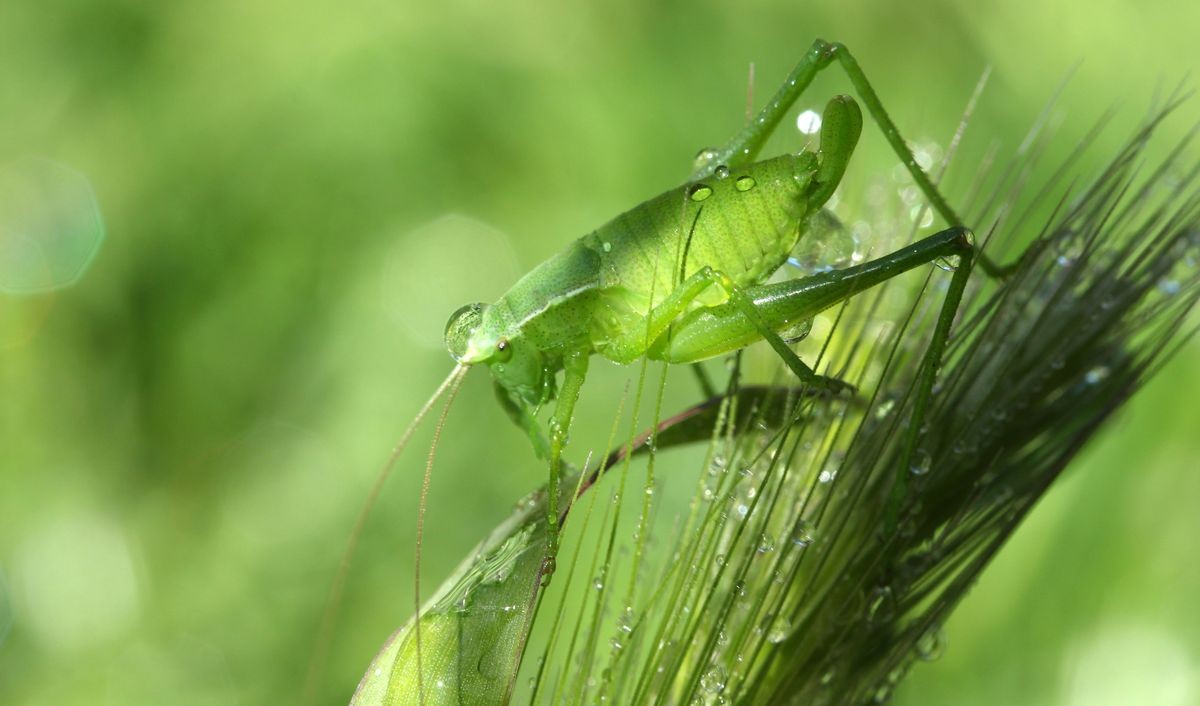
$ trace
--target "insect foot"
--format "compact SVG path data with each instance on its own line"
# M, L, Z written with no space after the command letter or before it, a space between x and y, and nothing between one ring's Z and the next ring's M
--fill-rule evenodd
M809 385L816 392L825 394L831 397L837 396L844 393L850 396L857 394L858 390L856 386L835 377L817 375Z
M551 578L556 570L556 558L553 556L547 556L543 558L539 571L539 585L544 588L548 586Z

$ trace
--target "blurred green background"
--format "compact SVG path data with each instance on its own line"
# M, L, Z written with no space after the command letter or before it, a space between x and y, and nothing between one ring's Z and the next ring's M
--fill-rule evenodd
M45 184L62 211L28 231L45 236L41 260L23 243L3 242L0 290L0 704L294 704L299 698L322 607L353 520L399 431L451 366L439 340L446 316L463 302L494 299L523 271L586 230L683 179L697 148L724 140L744 119L747 65L755 62L760 102L818 35L849 44L909 137L945 141L984 66L994 71L959 163L971 166L994 143L1007 155L1074 64L1082 61L1061 103L1061 138L1047 162L1069 150L1105 108L1119 106L1117 124L1093 154L1105 158L1160 92L1200 70L1200 6L1193 2L912 2L570 3L233 1L165 3L10 0L0 4L0 170L0 228L29 223L11 195L30 183ZM948 651L940 661L918 667L897 698L899 704L1192 704L1200 701L1199 463L1200 348L1193 342L1093 445L1022 529L947 627ZM447 428L430 499L425 567L428 591L543 475L495 403L484 375L469 377ZM416 491L424 437L419 436L363 533L319 702L343 704L382 639L409 614ZM623 372L600 367L582 414L607 424ZM867 132L855 180L894 165L876 133ZM803 107L817 108L849 84L830 71ZM1163 133L1179 137L1200 113L1195 99ZM689 387L676 385L667 410L694 398ZM104 221L95 222L89 182Z

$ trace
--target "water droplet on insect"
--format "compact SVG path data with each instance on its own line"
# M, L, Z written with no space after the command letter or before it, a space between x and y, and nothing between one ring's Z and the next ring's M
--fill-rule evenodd
M945 651L946 642L944 633L939 626L934 626L918 638L915 647L916 654L922 661L933 661L939 659Z
M741 192L746 192L752 189L756 186L756 182L752 176L740 176L735 182L735 188Z
M811 331L813 323L812 319L803 319L792 322L785 323L784 327L780 328L777 332L781 339L786 343L791 344L800 341L809 335Z
M931 457L928 451L918 448L913 453L910 466L910 472L914 475L923 475L929 472L931 465Z
M711 196L713 192L712 188L705 184L693 184L688 191L688 195L693 202L701 202Z
M948 272L953 272L957 270L960 264L960 258L956 256L938 258L935 262L936 266L941 269Z
M714 176L718 179L722 180L728 178L730 174L730 171L728 167L724 165L720 165L715 168L714 172Z
M700 150L696 155L694 159L694 169L700 169L707 166L717 158L719 153L717 149L713 147L708 147Z
M809 109L801 112L798 116L796 124L798 129L802 134L809 135L814 134L820 130L822 123L822 118L821 114L814 110Z

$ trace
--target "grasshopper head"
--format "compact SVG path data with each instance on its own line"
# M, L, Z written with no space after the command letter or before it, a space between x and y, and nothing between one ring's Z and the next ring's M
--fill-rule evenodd
M445 343L450 354L458 362L466 365L487 364L496 383L505 390L514 401L518 400L534 408L553 395L553 371L548 370L541 352L518 334L511 334L497 317L490 316L488 305L479 303L465 305L450 316L445 333Z

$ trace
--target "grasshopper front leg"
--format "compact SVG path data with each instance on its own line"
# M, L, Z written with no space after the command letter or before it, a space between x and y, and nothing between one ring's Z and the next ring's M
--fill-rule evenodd
M547 547L541 574L545 583L555 570L560 531L559 500L559 487L562 474L562 454L568 439L575 406L587 373L590 354L585 350L567 354L563 359L564 379L558 395L553 415L550 421L549 478L547 489Z
M683 320L689 308L701 294L711 287L719 287L727 296L729 301L725 306L737 310L743 322L757 335L751 340L766 340L805 386L827 390L834 393L853 388L840 380L817 374L798 357L761 313L751 297L725 274L706 266L697 271L670 293L666 299L647 314L643 322L630 326L628 333L609 342L601 349L602 354L614 361L628 363L643 355L656 359L668 360L660 355L664 341L669 341L674 337L673 325ZM703 358L696 358L677 362L694 362Z

